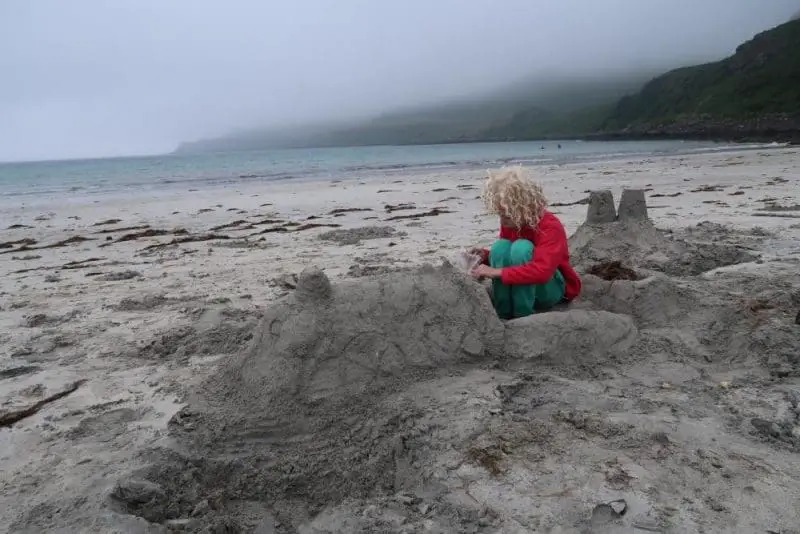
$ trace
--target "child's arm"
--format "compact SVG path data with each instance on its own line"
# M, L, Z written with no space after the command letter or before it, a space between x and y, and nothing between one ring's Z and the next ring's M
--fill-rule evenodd
M503 268L500 278L504 285L540 285L549 282L555 274L562 259L567 257L568 246L566 232L560 221L554 220L539 226L540 235L537 241L532 260L524 265Z

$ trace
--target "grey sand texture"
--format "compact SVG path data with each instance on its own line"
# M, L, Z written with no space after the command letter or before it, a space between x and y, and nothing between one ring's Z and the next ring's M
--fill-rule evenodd
M748 279L744 273L705 278L702 274L757 258L724 240L732 231L711 224L669 234L652 226L642 191L625 191L617 211L609 191L591 194L586 221L570 239L574 262L581 272L600 262L621 260L639 275L637 280L608 280L585 274L583 295L565 309L505 322L497 319L484 288L447 263L333 283L318 267L304 269L293 292L264 312L246 349L233 356L188 395L185 407L170 421L170 444L149 450L140 468L122 476L108 498L115 513L142 518L155 528L180 528L186 532L412 533L423 532L700 532L711 526L788 532L800 485L774 473L793 472L800 446L800 391L795 380L800 374L800 332L792 322L800 294L788 278ZM706 378L723 370L744 387L764 384L766 408L757 409ZM756 312L736 293L745 279L752 296L772 306ZM722 410L727 427L709 431L702 422ZM29 515L18 526L39 526L46 520ZM771 450L768 468L762 459L765 448ZM713 255L699 252L713 241Z

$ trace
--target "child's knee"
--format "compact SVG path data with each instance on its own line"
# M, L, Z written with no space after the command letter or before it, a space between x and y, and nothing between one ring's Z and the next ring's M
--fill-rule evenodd
M519 265L527 263L531 261L533 256L534 246L530 240L520 239L512 242L510 249L509 254L512 265Z
M494 265L500 263L507 263L510 258L510 252L512 249L512 242L505 239L499 239L490 247L490 264Z

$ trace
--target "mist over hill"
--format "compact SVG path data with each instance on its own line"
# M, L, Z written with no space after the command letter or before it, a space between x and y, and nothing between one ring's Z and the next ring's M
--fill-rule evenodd
M722 60L677 68L660 75L654 68L567 76L545 73L527 77L494 91L454 99L444 103L398 109L364 120L334 123L308 124L290 128L254 130L181 145L177 152L185 153L273 148L429 144L576 138L687 138L798 141L800 129L800 20L795 19L760 33L738 47L733 55Z
M378 145L437 144L539 137L555 132L563 119L609 106L622 96L636 91L656 73L656 69L640 69L630 72L564 76L550 73L527 77L507 86L491 92L457 98L447 102L392 110L368 119L334 123L307 124L277 129L259 129L241 132L218 138L183 144L178 151L182 153L270 148ZM515 125L531 115L550 121L530 131L514 132Z

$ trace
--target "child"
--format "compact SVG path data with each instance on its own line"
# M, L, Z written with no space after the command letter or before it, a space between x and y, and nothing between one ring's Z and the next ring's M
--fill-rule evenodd
M498 315L504 319L518 318L549 309L561 302L574 300L581 291L581 280L570 264L566 232L558 218L546 209L547 203L540 185L530 180L521 167L503 168L497 173L489 173L484 192L484 200L488 210L500 216L500 229L499 238L490 249L473 249L483 260L472 272L474 278L492 278L493 303Z

